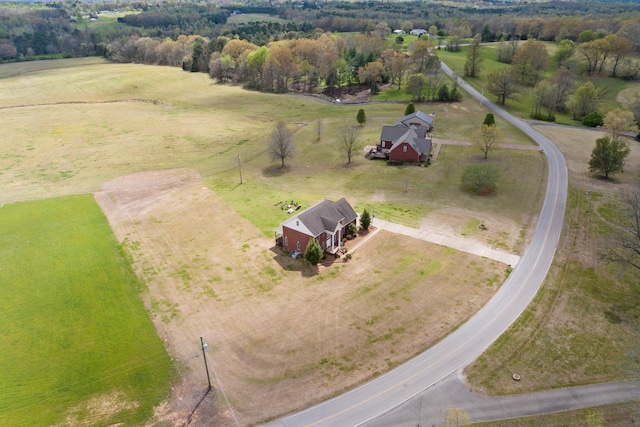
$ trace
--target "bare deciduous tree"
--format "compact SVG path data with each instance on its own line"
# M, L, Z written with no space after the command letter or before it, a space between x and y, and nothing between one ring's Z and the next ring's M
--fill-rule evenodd
M605 260L622 264L640 270L640 187L635 187L633 191L625 195L622 209L623 219L619 226L619 230L613 237L610 245L604 257Z
M279 121L271 134L269 147L268 148L268 153L272 161L279 159L281 160L281 168L285 167L285 159L292 158L296 151L296 148L292 140L292 134L284 122Z
M345 124L340 130L340 141L341 147L347 158L349 164L351 163L351 159L358 149L357 138L359 131L358 127L349 123L345 123Z
M469 46L469 51L467 55L465 64L464 69L465 76L472 77L477 77L482 68L483 59L480 52L482 39L479 33L474 38L472 42Z

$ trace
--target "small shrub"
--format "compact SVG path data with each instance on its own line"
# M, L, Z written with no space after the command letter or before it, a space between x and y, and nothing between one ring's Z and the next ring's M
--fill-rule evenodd
M350 235L355 235L356 231L357 233L357 228L355 224L354 223L350 223L352 224L349 224L348 228Z
M531 118L535 120L539 120L547 122L555 122L556 118L556 116L552 114L544 114L540 113L542 114L531 114Z
M603 115L596 111L591 113L590 113L583 118L582 123L582 124L586 126L593 127L602 126L603 122Z

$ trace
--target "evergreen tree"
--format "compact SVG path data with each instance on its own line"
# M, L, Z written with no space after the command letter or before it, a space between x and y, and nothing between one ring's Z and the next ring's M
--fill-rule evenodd
M416 111L415 107L413 103L409 103L406 108L404 113L405 115L405 116L413 113Z
M369 213L365 208L360 218L360 224L363 230L368 230L371 224L371 217Z
M358 124L360 124L360 126L363 126L366 121L366 115L364 110L363 109L359 109L359 110L356 117Z
M494 113L487 113L484 120L483 125L491 126L495 125L495 118L493 114Z
M450 95L448 86L445 84L438 89L437 97L438 101L445 102L451 101L450 100Z
M322 247L321 249L319 242L315 239L309 240L309 242L305 251L304 257L310 264L315 266L321 261L323 254Z

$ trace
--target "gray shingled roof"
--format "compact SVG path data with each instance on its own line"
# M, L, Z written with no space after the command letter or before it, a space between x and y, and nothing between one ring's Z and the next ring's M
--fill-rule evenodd
M431 140L422 138L417 134L416 129L409 129L399 138L394 141L390 151L394 150L397 146L405 142L409 143L413 148L419 155L424 154L429 154L431 150L431 146L432 144Z
M410 114L404 117L399 122L403 122L412 118L416 117L423 121L430 124L431 125L433 121L433 117L426 114L420 111L416 111L416 112Z
M380 141L395 141L407 132L408 127L401 123L402 124L392 126L388 125L383 125L380 137ZM419 138L425 138L428 131L426 128L422 127L420 128L414 128Z
M357 219L357 214L345 198L342 198L335 202L329 200L325 200L298 215L298 219L312 232L314 237L318 236L326 230L333 232L337 227L338 223L342 220L344 225Z

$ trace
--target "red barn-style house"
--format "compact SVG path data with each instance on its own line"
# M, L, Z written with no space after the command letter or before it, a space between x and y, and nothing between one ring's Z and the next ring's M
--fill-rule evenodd
M427 138L427 134L433 129L433 120L434 114L427 115L419 111L406 116L392 126L388 125L383 126L380 138L380 142L372 154L372 158L380 158L398 162L414 162L412 163L424 162L428 160L431 152L432 142L431 138Z
M276 238L276 245L287 251L298 251L304 255L308 244L311 239L317 239L322 249L326 252L333 254L337 253L342 246L342 240L349 233L348 228L350 224L356 225L358 215L344 197L336 202L325 200L286 220L280 226L274 230Z

